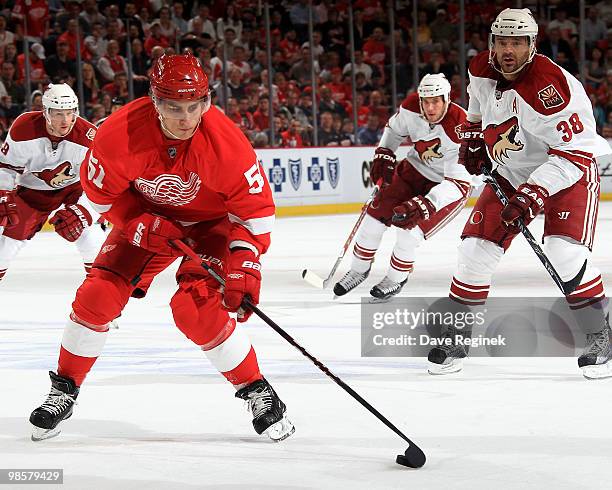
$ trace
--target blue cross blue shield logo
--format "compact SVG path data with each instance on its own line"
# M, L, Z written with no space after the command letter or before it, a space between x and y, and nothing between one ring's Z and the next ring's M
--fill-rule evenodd
M333 189L337 187L339 180L339 170L340 172L339 158L326 158L327 164L326 162L329 178L329 182Z
M269 170L269 178L270 182L273 186L275 192L282 192L282 185L286 180L286 170L281 167L281 160L276 157L273 161L273 166Z
M312 165L308 167L308 180L313 184L313 190L320 190L320 184L324 179L323 169L319 163L318 157L312 157Z
M300 187L302 175L302 164L301 159L294 160L290 159L288 160L289 168L289 176L290 182L293 188L297 191Z

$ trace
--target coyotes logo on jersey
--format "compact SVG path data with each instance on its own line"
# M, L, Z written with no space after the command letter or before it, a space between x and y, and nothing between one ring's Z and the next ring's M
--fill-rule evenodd
M418 153L420 160L426 164L430 164L434 159L442 158L444 154L440 153L441 143L440 138L436 138L428 141L419 140L414 143L415 150Z
M53 169L48 169L38 172L32 172L36 177L44 181L51 187L56 188L60 188L77 178L78 174L72 172L72 163L65 161Z
M499 164L505 164L504 159L508 157L508 151L521 151L524 147L523 143L517 140L516 137L519 130L518 120L515 116L499 124L491 124L486 127L484 131L484 140L488 150L489 154L493 160Z
M201 181L196 173L191 172L187 181L183 181L179 176L171 174L162 174L150 181L139 177L135 182L135 188L147 199L158 204L164 204L174 206L181 206L187 204L193 200L200 189Z

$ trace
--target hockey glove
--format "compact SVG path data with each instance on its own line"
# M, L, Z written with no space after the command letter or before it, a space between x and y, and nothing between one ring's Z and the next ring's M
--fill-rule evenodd
M125 229L125 233L131 244L161 255L178 256L183 256L182 252L170 245L170 240L181 240L185 235L183 228L178 224L169 219L147 213L143 213L138 217L131 220L127 225Z
M84 229L92 224L93 219L88 210L79 204L66 205L65 208L58 211L55 214L48 222L54 226L56 232L63 238L70 242L76 241L81 235Z
M421 196L416 196L411 199L394 208L393 210L394 214L392 218L392 223L401 228L410 230L418 225L422 221L429 220L435 212L435 208L428 198Z
M396 157L394 152L389 149L382 147L376 148L370 170L370 175L373 185L377 185L378 181L382 178L383 184L391 184L392 179L396 164Z
M519 233L520 230L518 226L517 219L521 219L526 226L535 218L544 207L545 201L548 197L548 192L542 187L532 184L522 184L517 190L515 194L501 212L502 224L507 231L511 233Z
M11 228L19 223L19 216L17 212L17 205L15 201L15 191L0 190L0 227Z
M457 132L461 142L459 150L458 163L464 166L468 172L473 175L479 175L483 173L483 166L491 170L492 166L487 154L482 131L481 123L474 123L466 121L458 128Z
M261 282L261 266L255 254L250 250L241 248L232 250L228 259L228 263L223 303L226 309L233 312L237 312L239 322L245 322L253 312L246 309L241 305L247 296L254 305L258 305Z

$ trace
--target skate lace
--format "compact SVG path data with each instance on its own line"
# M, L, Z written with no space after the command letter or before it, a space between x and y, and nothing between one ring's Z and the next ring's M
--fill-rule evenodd
M341 285L347 289L351 289L360 284L363 280L364 274L353 271L350 271L345 274L345 276L339 281Z
M74 397L59 390L53 387L52 387L50 392L47 398L41 406L40 408L45 410L53 414L53 415L57 415L63 411L71 405L77 403Z
M609 339L607 330L603 330L603 331L591 334L587 334L587 343L588 341L587 354L596 353L604 351L609 348Z
M386 277L376 286L376 287L385 294L387 294L393 292L398 289L401 285L401 283L393 281Z
M273 402L272 395L266 388L260 392L253 392L248 394L249 398L247 402L248 409L250 409L252 413L254 418L257 418L264 413L268 411L272 408Z

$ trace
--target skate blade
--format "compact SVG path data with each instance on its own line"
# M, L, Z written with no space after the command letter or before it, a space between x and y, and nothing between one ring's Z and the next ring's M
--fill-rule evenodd
M612 377L612 359L604 364L586 366L582 367L583 376L587 379L592 380L601 379L605 378Z
M59 427L52 429L46 429L33 426L33 428L31 436L31 440L35 442L50 439L59 435L61 431Z
M375 297L369 298L368 304L377 304L386 303L390 301L395 296L390 296L388 297L379 298Z
M462 370L463 366L463 362L462 359L456 359L451 362L447 364L437 364L430 362L429 363L428 373L432 375L444 375L456 373Z
M118 323L114 320L112 320L109 324L109 328L112 329L119 329L119 327Z
M291 421L285 416L281 420L273 424L262 433L266 435L275 442L280 442L288 438L295 432L295 428Z

